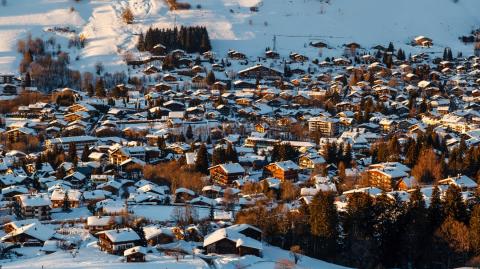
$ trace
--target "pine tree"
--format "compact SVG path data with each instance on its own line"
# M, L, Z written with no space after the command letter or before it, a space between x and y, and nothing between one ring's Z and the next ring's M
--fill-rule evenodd
M56 172L56 178L59 180L63 179L66 175L66 172L64 168L62 167L64 166L62 166L58 168Z
M193 137L193 131L191 125L188 125L186 133L186 139L187 137L190 141Z
M226 157L225 150L221 147L215 147L212 154L212 166L220 164L226 163Z
M202 144L197 152L195 163L195 170L201 173L206 174L208 173L209 164L208 159L208 154L207 149L205 144Z
M63 203L62 209L64 212L68 212L71 211L71 207L69 197L68 195L68 191L65 191L65 193Z
M77 154L76 144L75 143L71 143L69 144L68 155L68 160L71 162L75 162L78 157Z
M466 206L463 200L462 194L460 188L454 185L450 185L446 192L443 201L444 216L448 217L449 216L461 222L466 223L468 219L468 216Z
M163 136L158 136L157 141L157 146L159 150L164 151L166 148L166 144L165 140Z
M476 255L480 255L480 205L476 205L473 209L469 223L470 241L470 245L472 252Z
M138 39L137 45L137 49L140 51L145 51L145 38L143 32L141 32Z
M91 97L94 95L94 88L92 84L90 83L89 82L86 88L86 91L88 96Z
M211 70L210 70L207 75L206 80L207 85L211 85L210 86L214 84L216 80L214 72Z
M235 148L232 144L233 143L228 143L227 148L225 152L225 157L227 162L231 162L236 163L238 162L238 155Z
M347 207L343 224L344 236L344 247L348 254L347 258L349 261L351 266L359 268L366 268L371 266L378 258L378 250L374 238L374 229L375 219L373 207L373 199L369 194L363 193L353 193L348 200Z
M90 147L89 149L88 145L85 145L83 149L82 155L81 157L81 161L83 162L87 162L89 160L89 156L91 152L90 151Z
M26 72L25 77L24 86L27 87L31 87L31 77L29 72Z
M310 215L309 219L310 231L313 237L313 254L317 257L328 260L335 256L337 249L337 242L339 234L338 229L339 225L338 216L334 202L334 196L333 194L320 191L314 197L309 207Z
M416 262L418 262L424 250L427 237L428 227L427 210L423 196L418 186L411 194L407 206L407 210L405 218L405 233L402 239L402 249L406 252L405 257L408 262L412 264L415 268L419 266Z
M106 92L104 86L104 82L102 78L101 78L96 81L95 92L97 97L106 97Z
M440 197L440 190L438 186L434 186L430 200L430 204L428 208L428 214L429 224L431 228L432 229L429 230L434 231L443 223L444 219L444 213L442 205L442 201Z

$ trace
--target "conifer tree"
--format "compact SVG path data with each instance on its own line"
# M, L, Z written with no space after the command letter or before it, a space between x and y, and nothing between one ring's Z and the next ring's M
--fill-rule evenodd
M430 200L430 204L428 208L428 214L429 224L431 228L432 229L429 230L434 231L443 223L444 219L444 213L442 205L442 201L440 197L440 190L438 186L434 186Z
M227 162L231 162L236 163L238 162L238 155L235 148L232 144L233 143L228 143L227 147L225 151L225 157Z
M411 194L407 206L407 210L405 218L405 233L402 239L402 245L405 252L405 258L416 267L418 266L416 263L423 252L427 237L428 225L426 205L421 192L418 186Z
M85 145L83 149L82 156L81 155L81 160L82 162L86 162L90 159L89 158L90 153L91 153L89 148L88 145Z
M337 248L337 242L339 233L338 230L339 224L338 217L334 201L334 194L320 191L314 197L309 207L310 214L309 221L311 233L313 236L313 251L314 255L323 259L330 259L335 255Z
M207 85L212 85L214 84L216 80L214 72L211 70L210 70L207 75L206 80Z
M454 185L450 185L445 194L443 201L443 207L445 216L447 217L449 216L456 220L461 222L466 223L468 219L468 216L466 206L463 200L462 194L460 188Z
M68 193L68 191L65 191L65 195L64 196L62 209L64 212L68 212L71 211L71 207L69 198Z
M188 125L186 133L186 138L190 140L193 138L193 133L192 126L190 125Z
M470 220L469 224L470 240L470 245L472 252L476 255L480 255L480 205L476 205L473 209Z
M209 164L208 159L208 154L207 149L205 144L202 144L198 150L195 162L195 170L201 173L206 174L208 173Z
M217 147L213 150L212 157L212 166L220 164L226 163L226 161L225 150L221 147Z
M71 143L69 144L68 155L68 160L73 163L73 162L77 161L78 155L77 157L77 153L76 144L75 143Z
M106 97L106 91L104 87L104 82L102 78L100 78L96 81L95 92L97 97Z

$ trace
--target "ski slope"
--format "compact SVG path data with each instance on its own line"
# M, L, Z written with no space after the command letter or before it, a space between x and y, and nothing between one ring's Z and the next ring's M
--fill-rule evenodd
M273 47L273 36L276 35L276 48L283 56L293 51L314 56L318 56L318 51L306 45L312 41L324 41L331 48L323 51L323 56L341 54L343 44L354 41L366 48L379 44L387 45L391 40L397 47L401 47L409 53L414 53L426 49L412 47L407 44L417 35L424 35L433 39L434 45L431 51L440 52L447 46L452 48L455 54L458 50L470 55L473 49L471 45L465 45L458 41L458 36L467 34L472 30L480 27L480 18L476 14L480 8L480 0L461 0L456 3L450 0L332 0L328 3L324 0L181 0L191 4L192 10L170 11L163 0L82 0L78 2L71 0L8 0L7 5L0 8L0 72L16 72L20 58L16 50L17 40L25 37L30 32L32 36L46 39L52 36L62 45L62 49L70 51L72 68L82 71L92 71L96 63L101 62L109 72L126 69L122 62L127 51L135 50L137 35L151 26L158 27L171 27L175 25L202 25L207 27L213 44L214 50L222 55L230 48L238 50L254 57L262 54L267 46ZM76 30L76 34L82 34L87 37L87 45L84 49L67 48L68 35L49 32L45 30L55 26L69 26ZM135 16L135 23L128 25L121 20L121 13L125 7L130 7ZM250 11L251 6L259 6L259 12Z

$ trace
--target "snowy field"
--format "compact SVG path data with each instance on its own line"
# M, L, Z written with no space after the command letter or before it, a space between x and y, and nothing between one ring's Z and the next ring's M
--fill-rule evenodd
M89 1L55 0L8 0L7 5L0 8L0 72L16 72L19 60L16 50L16 41L30 33L35 37L47 38L54 36L63 49L67 49L68 38L73 35L85 35L88 41L86 48L79 50L75 48L69 50L73 69L84 70L93 70L95 63L102 62L109 71L126 69L122 63L125 53L135 48L136 35L152 26L159 27L172 27L175 21L177 25L202 25L207 26L215 51L223 55L231 47L252 56L261 55L266 46L273 47L273 36L277 34L277 50L284 56L292 51L314 56L318 55L318 51L306 45L312 41L324 41L332 48L324 51L323 56L341 54L341 44L354 41L366 48L379 44L385 45L392 41L408 53L414 53L424 49L410 47L407 43L416 35L424 35L433 39L434 46L431 50L440 52L448 45L454 52L461 51L471 55L472 45L463 45L457 38L461 35L467 35L471 30L480 27L480 18L476 14L480 8L480 0L462 0L454 4L452 0L404 0L400 1L386 0L330 0L330 4L317 0L182 0L191 4L192 10L170 11L163 0L93 0ZM128 5L135 15L135 23L131 25L124 24L121 19L122 10ZM54 33L46 30L57 26L69 26L75 33ZM259 12L250 11L251 6L259 6Z
M134 215L144 217L149 220L154 221L172 221L172 216L175 212L175 208L184 208L181 206L174 206L152 205L133 205L128 208L133 211ZM207 218L210 213L210 209L205 207L197 207L193 207L196 211L200 219Z
M126 263L122 261L123 257L111 255L105 253L98 250L94 242L85 248L81 248L74 258L70 252L61 251L48 255L43 255L36 257L12 262L2 263L2 269L9 268L16 268L45 269L56 268L81 269L85 268L92 269L112 269L117 268L134 269L152 269L156 268L181 269L205 269L209 267L202 259L187 257L176 262L174 257L154 255L146 255L147 262L143 263Z
M148 254L146 258L148 262L142 263L125 263L122 257L107 254L98 250L95 241L79 250L74 258L70 252L59 251L49 255L37 254L39 248L24 248L23 253L30 257L15 261L3 261L0 264L2 269L13 269L28 268L32 269L41 268L45 269L58 268L78 269L82 268L95 269L105 268L110 269L117 268L134 269L164 269L205 269L209 268L224 269L236 269L240 268L249 269L274 269L279 261L288 259L291 263L292 258L287 251L274 247L264 245L264 257L248 256L241 257L233 256L226 256L218 258L215 262L214 267L209 267L208 264L198 257L186 256L177 262L175 258L171 256L167 256L154 250L152 254ZM295 268L300 269L345 269L347 268L307 257L302 257Z

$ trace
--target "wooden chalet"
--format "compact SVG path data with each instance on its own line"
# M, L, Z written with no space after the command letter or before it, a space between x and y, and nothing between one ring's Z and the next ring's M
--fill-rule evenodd
M245 175L245 171L243 167L238 163L225 163L227 164L222 164L214 166L210 168L209 168L211 180L221 185L230 185L236 180L244 176Z
M98 244L101 250L107 252L111 254L119 255L123 255L124 251L137 245L140 243L140 238L136 232L129 228L122 228L124 229L119 229L104 231L97 233L99 239Z
M264 167L263 172L263 176L266 177L273 177L281 180L282 181L290 180L291 181L297 181L298 177L298 173L300 169L293 161L289 160L285 161L272 163Z

